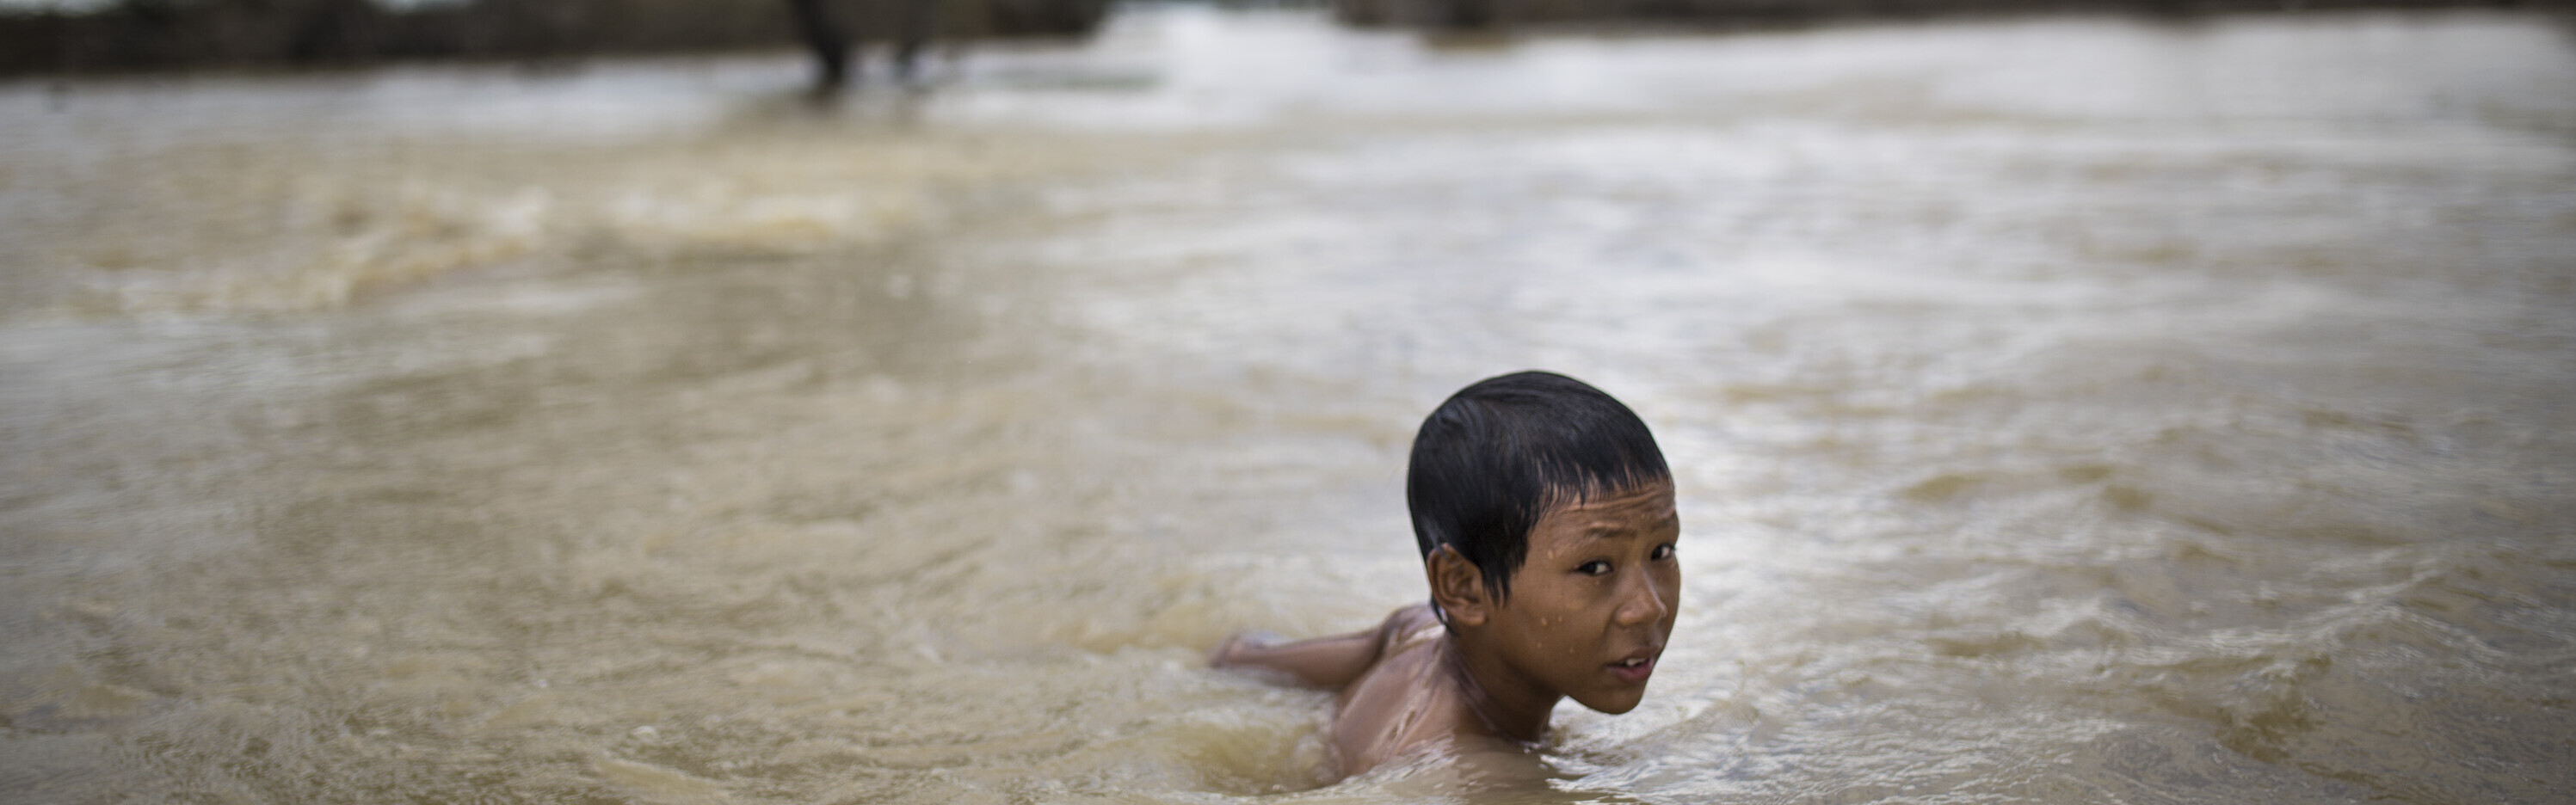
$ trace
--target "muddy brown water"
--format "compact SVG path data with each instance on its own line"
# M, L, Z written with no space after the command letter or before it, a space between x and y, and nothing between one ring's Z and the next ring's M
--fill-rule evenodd
M791 57L604 62L547 75L483 69L0 84L0 782L14 802L1256 802L1465 800L1715 802L2546 802L2576 788L2576 45L2551 18L2497 13L2303 15L2160 23L2070 17L1726 35L1535 36L1458 45L1334 29L1315 13L1141 7L1089 44L980 49L940 66L929 93L869 88L828 112L799 105ZM1399 485L1411 427L1456 386L1525 366L1564 370L1621 396L1654 425L1679 476L1686 575L1680 626L1645 704L1617 718L1566 707L1533 757L1554 779L1500 790L1426 774L1320 784L1322 695L1200 669L1200 652L1238 627L1307 635L1360 627L1421 595Z

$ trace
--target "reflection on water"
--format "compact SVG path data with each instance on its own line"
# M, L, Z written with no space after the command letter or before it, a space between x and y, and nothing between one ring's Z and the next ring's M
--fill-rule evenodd
M1419 596L1397 482L1412 424L1459 384L1539 365L1597 382L1656 424L1683 491L1687 598L1671 651L1644 706L1617 719L1568 708L1541 756L1559 781L1518 796L1663 800L2540 801L2566 789L2576 631L2576 286L2576 47L2533 17L2473 14L2251 18L2181 26L2056 19L1712 37L1547 38L1463 51L1330 28L1313 15L1156 9L1129 14L1090 47L976 52L928 96L866 95L825 114L798 108L793 59L633 62L532 79L470 70L0 87L0 640L0 779L21 799L830 801L1408 800L1448 790L1438 778L1316 784L1322 696L1198 669L1199 652L1230 629L1348 630Z

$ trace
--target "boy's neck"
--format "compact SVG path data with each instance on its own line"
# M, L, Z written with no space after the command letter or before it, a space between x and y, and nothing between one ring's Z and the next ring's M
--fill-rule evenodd
M1561 696L1538 691L1516 679L1488 654L1468 651L1462 644L1457 634L1444 634L1441 639L1442 664L1469 710L1482 728L1499 737L1524 743L1536 742L1543 736L1555 705Z

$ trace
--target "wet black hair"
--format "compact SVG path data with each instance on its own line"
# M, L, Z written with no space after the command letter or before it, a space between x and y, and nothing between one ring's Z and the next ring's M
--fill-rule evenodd
M1526 560L1529 532L1550 507L1604 493L1624 491L1671 478L1669 469L1647 426L1624 404L1591 386L1567 376L1541 371L1525 371L1481 380L1455 393L1434 410L1421 425L1411 449L1405 493L1418 546L1425 559L1442 546L1450 546L1476 565L1498 601L1508 597L1508 579Z

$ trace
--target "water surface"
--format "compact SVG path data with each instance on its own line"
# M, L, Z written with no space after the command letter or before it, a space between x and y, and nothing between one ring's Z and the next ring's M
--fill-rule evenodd
M1089 45L974 50L922 95L871 88L834 111L800 106L791 57L609 62L553 75L480 68L0 85L0 783L20 801L1377 802L1450 795L1547 801L2543 802L2576 786L2576 163L2576 44L2548 17L2482 13L2263 16L2173 24L2053 18L1738 35L1549 36L1449 45L1335 29L1312 13L1138 8ZM1450 390L1528 366L1570 372L1622 397L1654 426L1676 471L1686 532L1682 620L1646 703L1620 718L1565 707L1537 757L1552 784L1481 793L1434 774L1321 784L1323 695L1201 669L1200 652L1238 627L1308 635L1362 627L1422 594L1399 486L1412 426Z

